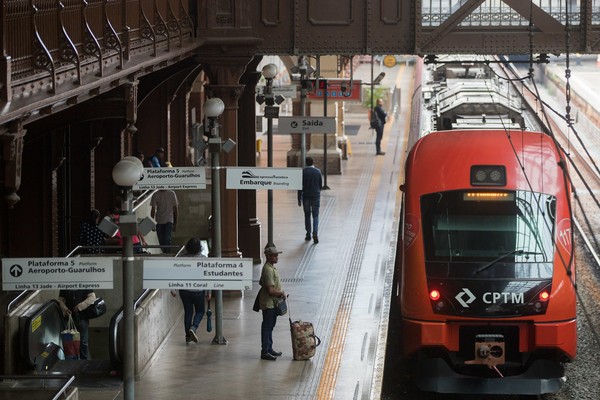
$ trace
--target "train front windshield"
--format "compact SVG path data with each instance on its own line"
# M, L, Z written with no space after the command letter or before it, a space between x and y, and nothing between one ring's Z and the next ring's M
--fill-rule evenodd
M442 192L425 195L421 199L422 220L426 262L488 262L498 259L504 262L527 263L547 263L552 261L554 252L553 235L555 223L556 200L554 196L524 191L471 191Z

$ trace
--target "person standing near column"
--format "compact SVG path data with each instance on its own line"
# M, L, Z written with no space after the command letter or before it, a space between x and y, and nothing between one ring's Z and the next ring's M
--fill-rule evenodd
M383 108L383 99L379 98L376 102L376 106L373 110L374 114L375 112L380 122L376 130L376 143L375 141L376 149L376 155L386 155L381 149L381 141L383 136L384 128L386 122L387 114Z
M321 171L314 166L314 161L311 156L305 158L306 166L303 170L302 189L298 191L298 206L303 206L305 218L305 227L306 233L305 240L310 241L312 232L312 238L315 244L319 242L318 235L318 228L320 201L320 195L323 184ZM311 227L311 214L312 216L312 230Z
M176 230L178 215L178 200L174 190L159 190L152 196L151 203L151 217L156 220L156 231L160 246L171 246L172 234ZM162 249L164 253L170 253L171 249L169 247L165 247Z

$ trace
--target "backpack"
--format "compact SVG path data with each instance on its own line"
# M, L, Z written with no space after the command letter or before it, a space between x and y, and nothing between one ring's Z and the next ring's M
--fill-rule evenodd
M374 109L371 111L370 128L375 129L379 129L377 128L381 127L381 121L375 109Z

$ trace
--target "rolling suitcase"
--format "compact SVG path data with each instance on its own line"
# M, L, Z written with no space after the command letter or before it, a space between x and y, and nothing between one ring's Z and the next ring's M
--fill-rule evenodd
M299 320L292 322L291 312L289 317L293 354L294 360L307 360L314 356L316 349L321 343L321 341L319 337L315 335L313 324L309 322L304 322ZM290 312L289 303L288 304L288 312Z

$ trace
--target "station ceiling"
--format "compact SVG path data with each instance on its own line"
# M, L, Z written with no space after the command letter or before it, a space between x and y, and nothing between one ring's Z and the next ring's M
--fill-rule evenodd
M215 0L207 1L200 13L199 37L211 41L217 41L221 38L252 37L262 40L258 50L260 54L301 55L354 54L513 54L544 53L557 54L569 52L578 53L600 53L600 0L392 0Z

